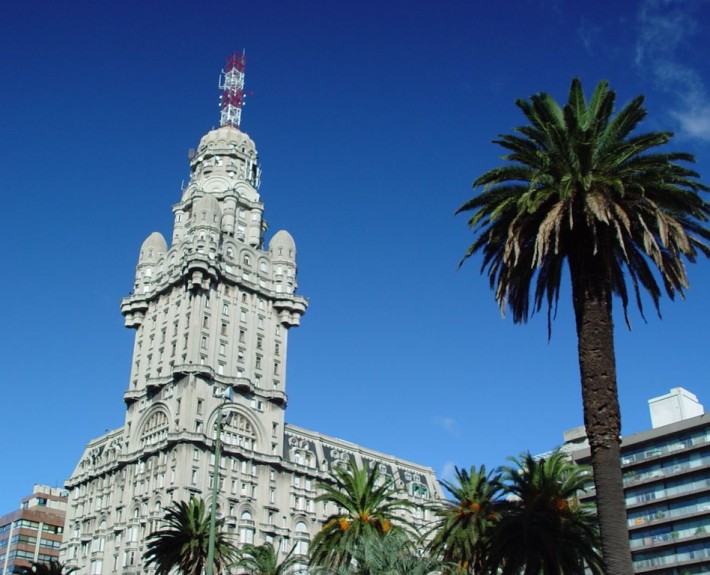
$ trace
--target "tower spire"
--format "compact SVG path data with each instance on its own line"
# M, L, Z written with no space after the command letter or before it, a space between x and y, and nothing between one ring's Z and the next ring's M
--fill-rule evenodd
M227 64L220 77L219 87L222 91L220 98L220 126L232 126L236 128L240 128L241 114L245 97L244 90L245 66L246 60L244 49L240 55L235 52L230 55L227 59Z

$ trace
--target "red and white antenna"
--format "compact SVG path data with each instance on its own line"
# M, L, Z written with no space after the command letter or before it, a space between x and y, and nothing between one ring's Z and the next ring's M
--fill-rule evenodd
M220 100L220 126L232 126L236 128L240 128L241 114L244 103L245 96L244 89L245 67L246 59L244 50L241 55L234 53L228 57L226 67L222 72L219 83L219 88L223 90Z

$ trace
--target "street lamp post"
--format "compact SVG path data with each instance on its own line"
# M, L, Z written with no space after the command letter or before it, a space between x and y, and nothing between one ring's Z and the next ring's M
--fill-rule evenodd
M217 500L219 489L219 470L221 458L222 409L224 405L231 397L231 388L228 388L224 395L224 401L218 408L216 422L215 451L215 457L213 469L213 474L212 497L210 511L210 518L206 575L213 575L214 571L215 542L216 538L216 514Z

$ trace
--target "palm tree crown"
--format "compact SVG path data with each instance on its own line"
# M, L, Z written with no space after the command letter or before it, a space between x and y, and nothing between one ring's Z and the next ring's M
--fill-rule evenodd
M180 500L167 509L164 521L166 527L151 534L147 540L147 549L144 555L146 565L155 564L156 575L168 575L175 569L185 575L200 575L206 566L208 551L209 527L209 515L205 510L205 504L202 499L193 497L188 503ZM223 521L218 518L216 526L216 535L214 573L223 573L236 557L236 548L226 537L222 531Z
M398 497L393 477L386 477L380 474L376 467L369 470L359 467L351 460L347 466L334 468L331 474L332 483L321 483L322 494L317 497L316 501L325 501L336 506L335 512L330 515L314 538L310 548L310 564L336 568L350 563L355 549L362 541L363 537L370 535L381 536L404 528L402 524L393 525L394 514L411 504Z
M491 562L494 572L499 570L502 575L525 573L550 575L583 574L586 566L593 574L603 574L601 558L599 551L599 539L595 513L590 507L579 502L578 495L590 481L591 475L588 468L571 463L563 453L556 452L545 458L537 459L528 454L512 459L516 467L504 467L504 489L507 496L500 520L492 537Z
M682 293L688 285L684 261L694 262L699 252L710 256L706 242L710 235L705 223L710 215L710 206L698 194L709 189L698 181L698 174L680 163L694 161L690 154L655 150L671 140L671 133L659 132L631 135L646 114L641 96L633 100L613 116L615 95L606 82L600 82L587 103L578 79L571 84L567 105L560 107L550 95L542 93L516 103L530 123L495 141L508 151L505 165L482 174L473 184L481 193L461 206L457 212L473 212L468 224L477 236L461 261L480 251L483 256L482 270L487 273L501 311L510 308L514 322L525 322L530 314L547 304L549 333L552 314L557 304L565 262L569 268L576 323L585 426L590 445L604 556L608 575L632 575L620 462L620 423L613 337L612 297L619 296L626 316L629 298L628 276L635 299L642 314L641 292L647 292L657 310L663 287L670 298Z
M525 322L529 316L530 289L537 271L533 312L547 302L549 312L557 301L565 258L573 268L582 257L594 261L594 271L604 277L588 274L580 279L595 291L601 280L620 298L625 311L629 302L625 271L629 274L640 307L639 288L646 288L657 308L661 292L650 263L659 269L662 282L670 298L688 286L682 255L694 262L698 250L710 255L704 240L710 239L710 232L701 224L709 219L710 207L696 193L709 189L695 179L699 174L677 163L695 161L690 154L651 152L670 141L672 133L654 132L631 137L631 133L646 115L642 96L636 98L612 118L616 94L601 81L587 104L579 79L573 80L567 105L561 108L550 95L542 93L516 103L531 124L517 128L514 135L502 135L495 142L509 151L508 164L484 173L473 184L484 191L456 210L474 212L468 223L479 234L463 258L482 250L487 271L501 309L510 308L515 322Z
M240 574L244 573L250 575L287 575L293 572L300 559L292 554L297 547L293 546L282 562L278 561L278 553L272 544L266 543L259 546L251 544L245 545L240 551L240 557L237 562L236 565Z
M500 481L502 475L497 472L486 473L485 465L476 470L474 466L469 470L456 468L456 482L440 481L453 497L453 501L445 501L433 507L437 518L429 533L430 539L428 549L433 555L441 555L445 561L457 564L460 572L479 573L483 571L488 556L491 530L498 516L498 496L502 488Z

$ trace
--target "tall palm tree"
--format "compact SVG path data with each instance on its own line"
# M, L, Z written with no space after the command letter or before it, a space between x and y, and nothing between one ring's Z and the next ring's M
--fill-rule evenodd
M566 456L558 451L546 458L536 459L528 453L518 458L511 458L516 467L503 467L506 504L491 538L490 561L493 572L499 571L501 575L515 575L522 573L529 575L583 575L586 567L594 575L603 574L596 517L592 508L579 502L578 495L589 481L591 475L588 468L571 463Z
M498 517L500 504L497 500L501 490L501 473L494 471L487 473L483 465L477 470L473 466L469 470L456 468L456 477L454 483L442 479L442 484L451 495L454 500L440 502L434 506L434 512L437 518L428 534L430 538L427 548L430 553L441 556L446 562L456 563L460 573L482 573L488 560L490 537L493 527Z
M351 460L346 466L334 468L331 474L331 481L320 484L323 493L317 497L315 501L324 501L335 505L336 509L326 520L322 528L314 537L310 547L310 564L336 568L349 565L357 548L366 536L374 536L381 537L392 531L405 530L407 526L403 523L396 524L395 513L411 505L405 500L397 497L398 490L395 485L394 478L383 476L375 466L369 470L359 467Z
M605 81L599 83L588 103L578 78L571 83L567 105L559 106L549 94L541 93L516 103L530 123L516 129L514 134L502 135L495 142L507 150L506 164L482 174L473 184L481 193L458 208L458 212L473 212L468 224L477 236L461 261L480 251L483 255L483 265L502 311L510 308L515 323L527 321L529 314L547 304L549 332L552 313L556 309L565 261L569 268L577 332L585 428L590 444L604 556L609 575L632 575L620 464L620 422L613 339L612 298L619 297L626 317L629 298L628 278L642 314L641 291L648 293L657 311L663 287L671 299L688 287L684 260L694 262L699 251L710 256L705 240L710 238L706 225L710 207L698 194L709 189L698 181L698 174L680 163L694 161L690 154L657 151L673 137L669 132L654 132L631 135L646 114L642 97L635 98L614 116L615 94Z
M277 551L270 542L259 546L250 544L246 545L240 549L240 557L236 564L239 574L258 575L289 575L299 563L299 558L293 555L297 546L293 546L282 562L279 562Z
M182 501L176 502L166 510L164 522L166 527L151 534L147 539L147 547L144 557L146 565L155 564L156 575L169 575L176 568L182 575L200 575L205 568L208 554L209 524L209 515L205 510L205 504L202 499L193 497L188 503ZM222 573L235 561L237 549L222 531L224 521L218 518L216 526L216 536L214 570L217 574Z
M69 575L79 569L75 567L69 567L55 560L50 560L50 563L32 562L30 567L23 566L15 569L14 573L21 575Z

